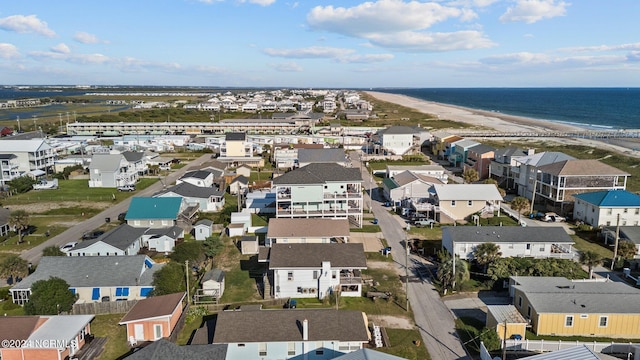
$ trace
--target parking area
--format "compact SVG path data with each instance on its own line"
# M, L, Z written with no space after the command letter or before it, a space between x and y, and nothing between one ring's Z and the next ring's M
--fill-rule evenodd
M364 247L364 252L379 252L383 247L381 239L383 235L380 233L371 233L355 232L351 232L349 240L350 243L362 243Z
M506 292L501 293L490 291L481 291L477 293L460 293L444 297L443 300L445 304L454 315L456 317L473 317L485 323L486 320L487 305L503 305L511 303L511 299L507 296Z

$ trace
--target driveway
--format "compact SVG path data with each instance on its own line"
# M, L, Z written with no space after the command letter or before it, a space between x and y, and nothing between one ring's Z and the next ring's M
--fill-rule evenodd
M74 226L38 245L28 250L23 251L20 255L22 258L33 264L37 263L41 257L43 249L51 245L60 246L66 243L80 239L84 233L95 229L104 224L106 218L117 220L118 214L127 211L130 202L130 198L116 204L94 216ZM205 154L200 157L192 161L186 166L171 173L165 178L142 190L135 194L135 196L150 196L159 191L168 184L172 184L180 177L188 171L199 169L202 164L211 159L211 154Z

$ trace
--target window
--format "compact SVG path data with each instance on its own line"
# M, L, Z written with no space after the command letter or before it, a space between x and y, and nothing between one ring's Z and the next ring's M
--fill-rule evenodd
M239 347L245 347L245 344L244 343L240 343L236 345Z
M628 209L626 208L624 208L623 213L626 213L624 214L628 213Z
M531 244L526 244L526 250L530 250L531 248Z
M291 271L289 271L287 277L288 277L288 281L293 281L293 272Z
M640 208L636 208L635 211L635 215L639 215L640 213Z
M518 298L518 307L521 308L522 306L522 298L520 295Z
M528 305L527 310L527 318L531 318L531 307L532 306Z
M471 200L468 201L468 206L472 206L473 205L473 201Z
M337 271L335 270L333 271L332 272L332 279L336 279L337 277Z
M612 215L612 209L607 209L607 215ZM592 208L592 212L594 212L594 208Z
M599 327L607 327L608 321L608 316L600 316L599 321Z
M319 271L315 270L313 272L313 279L318 279L318 272Z
M162 325L160 324L154 324L154 332L155 338L156 340L162 338Z
M259 356L267 356L267 343L258 343L258 350Z
M540 245L539 251L542 252L546 251L545 250L545 245Z
M565 327L571 327L573 326L573 322L574 318L572 315L569 315L565 317Z
M451 206L454 207L456 206L456 201L454 200L451 201Z
M322 342L316 342L316 346L315 355L320 355L320 356L324 355L324 351L323 344Z
M295 343L293 342L289 342L287 346L287 354L290 356L295 355Z

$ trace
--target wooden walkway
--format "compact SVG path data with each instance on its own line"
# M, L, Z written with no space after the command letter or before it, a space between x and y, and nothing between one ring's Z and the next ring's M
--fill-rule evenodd
M74 357L79 360L91 360L97 358L103 351L105 347L106 343L108 339L105 337L96 337L91 340L91 342L86 344Z
M558 131L538 132L510 132L488 131L471 131L467 132L463 131L454 133L457 135L465 137L493 137L497 138L514 137L520 138L525 137L546 137L569 138L603 139L626 138L640 138L640 130L633 130L629 131L621 130L611 130L605 131L599 130L597 131L585 131L563 132Z

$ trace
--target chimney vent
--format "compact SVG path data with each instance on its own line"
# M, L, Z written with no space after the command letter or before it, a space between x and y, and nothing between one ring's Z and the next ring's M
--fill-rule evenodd
M305 319L303 321L303 339L304 341L308 341L308 321L309 320Z

